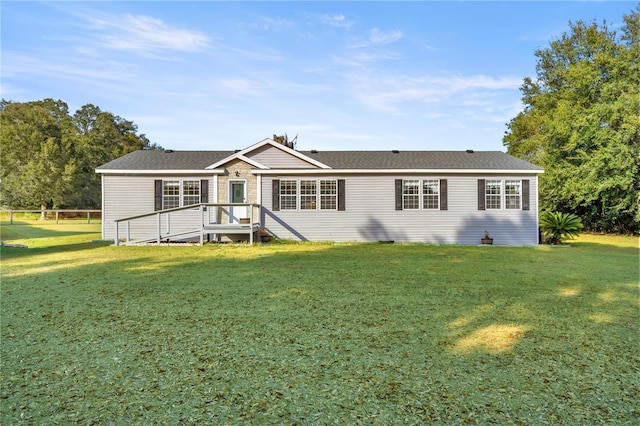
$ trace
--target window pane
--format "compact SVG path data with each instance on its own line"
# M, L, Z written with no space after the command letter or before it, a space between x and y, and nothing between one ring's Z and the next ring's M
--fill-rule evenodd
M521 193L521 181L511 181L505 181L505 209L520 209Z
M320 208L323 210L337 210L337 180L320 180Z
M302 180L300 183L300 208L303 210L315 210L317 201L317 182L314 180Z
M179 207L180 193L180 181L163 181L163 209L167 209Z
M486 209L501 209L501 197L502 181L498 180L487 180L485 185L486 203Z
M198 204L200 201L200 180L187 180L183 182L183 205L185 206L194 204Z
M439 209L439 180L423 180L423 209Z
M404 180L403 183L403 209L419 209L420 186L418 180Z
M297 210L297 182L294 180L282 180L280 183L280 210Z

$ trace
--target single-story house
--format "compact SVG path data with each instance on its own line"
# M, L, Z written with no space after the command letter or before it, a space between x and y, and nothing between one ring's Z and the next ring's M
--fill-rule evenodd
M538 175L544 171L535 165L502 152L456 151L298 151L271 139L266 139L247 148L233 151L200 151L138 150L96 168L102 179L102 238L118 241L166 240L207 236L222 239L252 236L258 231L280 238L307 241L386 241L449 244L479 244L487 232L497 245L533 245L538 243Z

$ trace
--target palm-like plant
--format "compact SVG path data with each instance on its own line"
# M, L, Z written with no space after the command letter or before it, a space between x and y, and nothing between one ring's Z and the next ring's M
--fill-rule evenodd
M544 234L549 235L548 242L552 244L559 244L566 239L571 239L577 236L583 227L583 225L580 218L573 214L560 212L546 211L541 214L540 221L541 228Z

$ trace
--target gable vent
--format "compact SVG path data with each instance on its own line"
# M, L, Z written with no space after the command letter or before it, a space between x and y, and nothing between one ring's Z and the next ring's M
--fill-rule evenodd
M392 153L397 154L399 153L399 150L392 150Z

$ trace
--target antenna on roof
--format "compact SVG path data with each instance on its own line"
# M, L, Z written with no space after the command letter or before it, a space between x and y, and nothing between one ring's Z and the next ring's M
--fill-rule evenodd
M291 149L295 149L297 141L298 135L296 135L290 142L286 133L282 136L279 136L275 134L273 136L273 141L281 144Z

